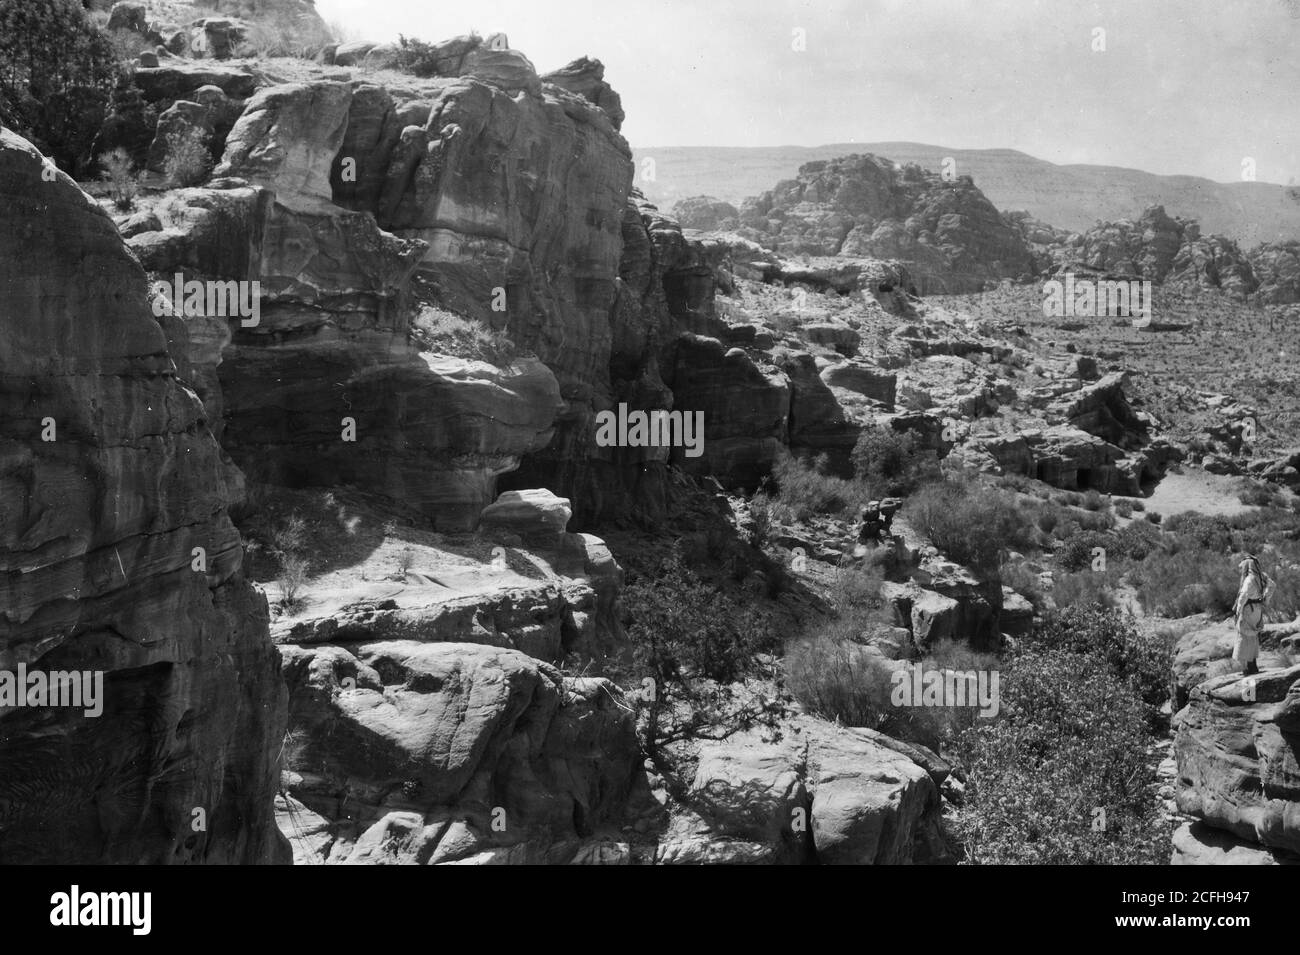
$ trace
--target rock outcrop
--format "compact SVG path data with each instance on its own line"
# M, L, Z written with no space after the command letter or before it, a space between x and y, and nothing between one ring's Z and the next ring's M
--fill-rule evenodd
M672 210L672 215L684 228L706 231L733 231L738 225L739 212L733 205L710 196L696 196L677 201Z
M834 256L898 260L905 264L922 293L980 291L988 281L1032 275L1033 260L1020 231L1003 217L967 176L948 181L913 164L903 167L871 155L856 155L801 165L797 178L781 182L770 191L745 201L740 211L740 234L788 255Z
M382 641L349 646L285 647L285 672L291 695L290 722L303 741L289 758L293 797L280 800L281 823L294 843L297 862L471 864L492 861L570 861L583 842L617 819L638 767L633 720L616 687L602 679L563 677L552 667L515 650L467 644Z
M797 863L887 865L944 861L947 852L939 832L939 784L920 762L919 748L903 746L869 731L843 728L810 719L797 719L779 741L765 740L759 732L745 731L724 742L703 745L686 802L689 808L672 820L657 849L655 860L661 864L720 863L743 864Z
M1197 222L1168 216L1162 206L1149 206L1138 219L1102 223L1083 233L1058 238L1059 244L1049 253L1060 271L1082 269L1106 275L1136 277L1157 283L1174 282L1221 290L1242 299L1252 295L1260 287L1251 262L1234 241L1219 235L1202 235Z
M45 179L43 157L12 132L0 131L0 418L0 670L94 672L102 678L102 713L63 707L9 707L0 720L0 856L8 863L142 864L287 862L287 848L271 817L285 702L278 654L268 639L266 604L241 575L242 544L226 513L240 479L212 436L204 406L178 377L150 303L146 278L108 217L66 176Z
M1269 849L1300 855L1300 688L1300 664L1284 668L1265 669L1252 678L1233 672L1209 679L1191 689L1188 704L1175 718L1178 773L1177 803L1179 810L1209 826Z

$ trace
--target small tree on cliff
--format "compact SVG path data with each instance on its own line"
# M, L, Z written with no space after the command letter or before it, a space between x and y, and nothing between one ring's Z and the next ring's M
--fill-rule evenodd
M0 122L30 139L61 166L73 172L89 157L91 143L104 121L107 102L119 71L111 42L92 24L78 0L0 0Z
M729 684L754 671L756 655L772 648L774 638L766 620L750 606L744 606L702 581L688 569L676 551L653 573L630 584L623 593L623 606L630 618L629 637L633 647L632 681L636 686L636 696L646 707L643 745L648 756L656 757L662 744L691 736L711 726L721 726L756 715L733 704Z

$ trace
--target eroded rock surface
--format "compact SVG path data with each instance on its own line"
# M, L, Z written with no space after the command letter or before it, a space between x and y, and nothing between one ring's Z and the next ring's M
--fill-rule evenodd
M242 544L227 515L233 470L210 431L204 406L176 375L162 329L152 315L145 274L126 248L113 223L68 177L44 180L42 156L13 132L0 131L0 406L0 668L102 671L103 713L89 718L82 709L12 708L0 718L0 856L8 863L153 864L194 862L243 863L287 861L287 847L271 820L285 701L278 654L268 639L266 604L241 575ZM202 809L207 831L193 828Z

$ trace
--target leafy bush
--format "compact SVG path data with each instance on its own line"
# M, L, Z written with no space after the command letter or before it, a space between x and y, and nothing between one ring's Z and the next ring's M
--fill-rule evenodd
M63 168L77 173L90 157L91 143L103 124L109 96L121 70L111 42L94 25L77 0L0 0L0 122L25 136Z
M1191 511L1172 515L1163 525L1167 534L1171 535L1170 548L1175 551L1183 550L1206 551L1218 553L1228 553L1233 547L1233 528L1221 517L1205 515Z
M1067 571L1077 571L1090 568L1094 559L1093 552L1098 547L1106 551L1108 556L1115 548L1114 539L1112 535L1095 531L1082 531L1073 535L1062 543L1054 555L1059 566Z
M1046 615L1030 639L1045 646L1061 648L1082 654L1098 653L1118 676L1133 681L1143 702L1155 709L1170 697L1169 677L1174 641L1167 630L1151 634L1140 631L1132 618L1115 610L1092 607L1074 607Z
M1114 553L1122 557L1136 561L1142 561L1154 550L1160 546L1161 532L1149 523L1134 521L1110 535Z
M873 425L862 430L851 456L856 476L879 496L895 496L908 494L925 483L938 480L941 475L937 458L933 451L920 447L915 434L909 431L899 432L888 426Z
M984 486L965 478L953 478L926 485L909 497L904 507L904 513L911 525L929 538L938 549L952 560L979 570L996 570L1004 552L1011 549L1027 549L1033 546L1035 529L1018 506L1013 495Z
M1099 511L1107 506L1107 501L1099 492L1094 489L1090 489L1084 494L1083 504L1084 508L1090 511Z
M1100 655L1075 653L1062 648L1034 647L1016 653L1009 667L1002 668L1000 716L992 721L977 721L962 737L957 747L967 768L966 809L957 825L969 862L977 864L1165 864L1169 851L1169 825L1161 816L1147 787L1152 774L1143 745L1134 744L1144 733L1145 709L1134 687L1111 672Z
M977 721L958 740L956 750L967 768L966 810L956 823L970 863L984 864L1162 864L1167 860L1170 830L1151 795L1152 772L1143 741L1151 739L1153 702L1165 692L1168 638L1144 638L1119 613L1083 608L1049 616L1012 656L1002 670L1000 716Z

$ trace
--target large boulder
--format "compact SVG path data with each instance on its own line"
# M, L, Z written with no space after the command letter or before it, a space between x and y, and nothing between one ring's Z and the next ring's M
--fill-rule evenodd
M602 679L564 678L557 670L517 651L477 645L402 640L285 648L285 674L290 693L290 727L304 742L288 759L293 798L315 815L304 819L283 812L280 822L293 838L301 828L328 832L332 839L319 841L314 861L363 863L398 862L433 864L466 860L484 852L514 849L508 859L543 861L547 850L586 836L619 818L639 763L633 716L613 685Z
M1177 804L1180 811L1208 825L1264 847L1300 854L1300 687L1300 664L1284 669L1266 669L1249 678L1237 673L1210 678L1192 689L1187 706L1176 716Z
M947 776L934 754L867 730L842 728L808 717L796 717L774 739L751 729L702 746L685 802L686 808L676 815L661 838L655 860L661 863L802 864L851 864L884 865L936 862L948 857L939 829L938 778Z

